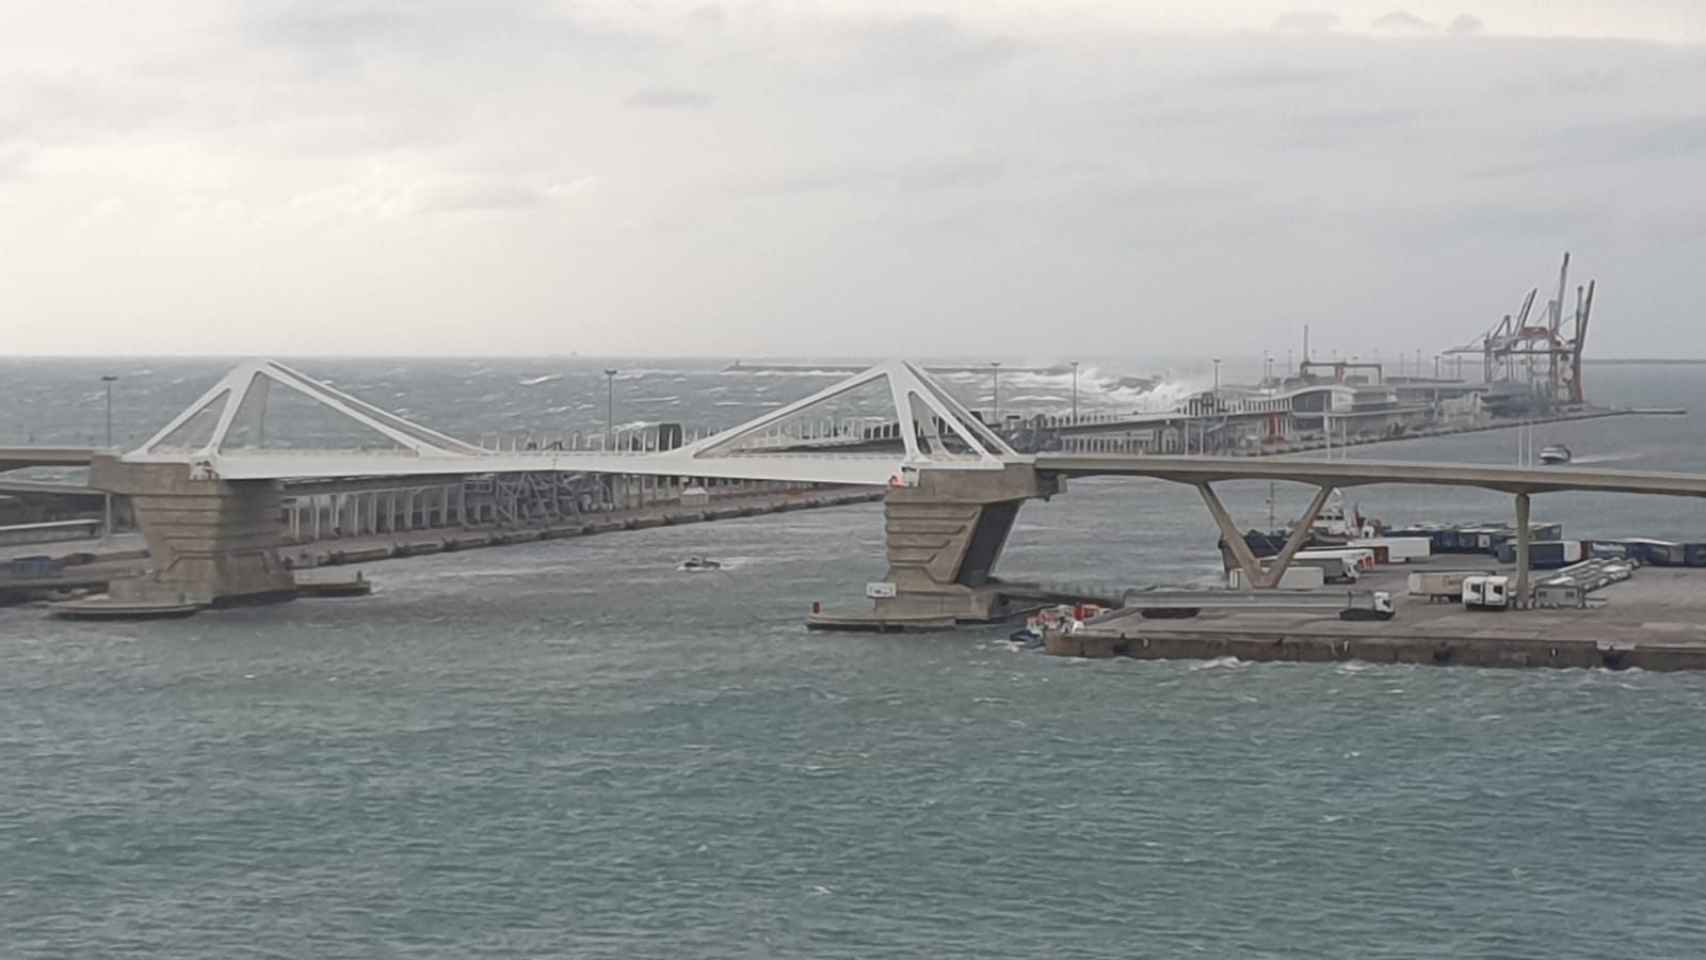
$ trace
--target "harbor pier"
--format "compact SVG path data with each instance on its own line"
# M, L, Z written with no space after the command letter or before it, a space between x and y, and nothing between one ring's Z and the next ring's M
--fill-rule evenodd
M1359 662L1450 666L1584 668L1589 669L1706 670L1706 569L1647 567L1628 580L1597 592L1595 605L1579 608L1489 612L1404 595L1403 568L1371 574L1359 588L1391 591L1396 615L1390 620L1345 620L1317 611L1273 609L1201 613L1189 619L1145 619L1137 609L1113 610L1072 632L1048 631L1043 650L1054 656L1093 658L1123 657L1153 660L1233 658L1253 662Z

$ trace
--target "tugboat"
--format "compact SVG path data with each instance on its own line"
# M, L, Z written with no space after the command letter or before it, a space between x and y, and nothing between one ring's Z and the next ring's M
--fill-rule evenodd
M678 565L678 570L686 572L697 572L716 571L721 569L721 564L717 561L701 556L694 555L690 557Z
M1561 444L1551 444L1543 447L1538 456L1540 462L1545 465L1554 465L1571 463L1572 454L1568 447Z
M1310 545L1328 545L1343 544L1364 534L1365 521L1357 506L1353 505L1348 515L1345 509L1343 493L1335 487L1328 501L1310 526Z

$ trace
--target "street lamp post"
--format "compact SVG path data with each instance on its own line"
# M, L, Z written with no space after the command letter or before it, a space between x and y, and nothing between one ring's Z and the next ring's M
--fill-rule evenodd
M999 431L1001 421L999 403L999 361L991 361L993 392L994 422L993 426Z
M1078 373L1080 361L1072 361L1070 365L1072 369L1072 375L1071 416L1073 425L1077 423L1078 415Z
M607 378L607 431L605 449L609 451L614 443L613 416L613 381L619 370L613 368L607 368L603 371Z
M112 430L112 384L119 378L115 375L104 375L100 378L105 385L105 444L109 449L113 444Z
M1220 415L1219 402L1220 372L1221 358L1212 358L1214 375L1213 380L1213 390L1211 398L1210 417L1216 417ZM1199 452L1206 454L1206 429L1208 425L1206 419L1199 427Z
M112 414L112 384L119 378L115 375L101 375L105 390L105 447L110 451L113 445ZM113 524L113 507L112 496L110 492L103 495L103 515L102 540L110 538Z

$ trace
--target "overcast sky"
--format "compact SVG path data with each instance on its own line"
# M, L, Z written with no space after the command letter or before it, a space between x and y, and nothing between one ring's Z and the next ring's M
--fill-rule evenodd
M565 3L534 0L112 3L11 0L0 5L0 351L15 353L874 355L1129 358L1285 350L1309 322L1318 348L1430 352L1471 337L1552 276L1564 248L1601 284L1592 355L1706 354L1706 4L1696 0L1480 0L1407 3L1210 0L1188 4L948 2Z

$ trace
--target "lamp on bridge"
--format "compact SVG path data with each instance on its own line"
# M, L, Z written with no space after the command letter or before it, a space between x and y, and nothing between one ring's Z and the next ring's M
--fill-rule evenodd
M999 402L999 361L991 361L993 393L993 425L998 431L1001 425Z
M605 368L604 373L607 378L607 431L605 449L609 451L614 441L613 422L613 381L619 370L613 368Z
M110 450L113 445L112 414L112 384L118 380L118 376L109 374L100 376L105 388L105 447ZM102 540L110 538L113 521L112 493L103 494L104 506L102 532Z
M1078 371L1080 363L1076 360L1070 362L1072 373L1071 416L1071 422L1076 425L1078 417Z

